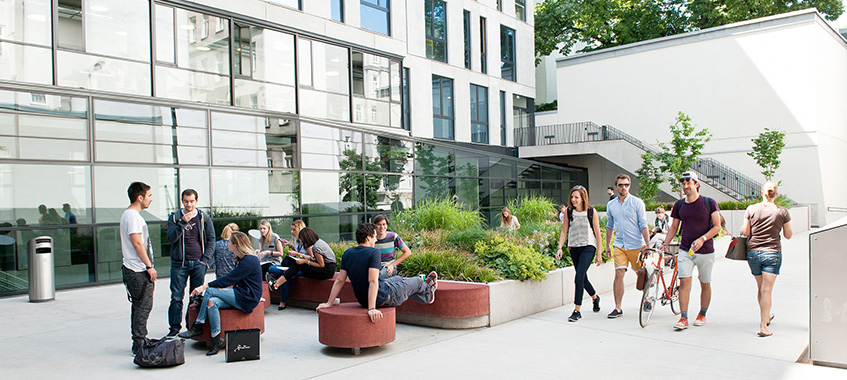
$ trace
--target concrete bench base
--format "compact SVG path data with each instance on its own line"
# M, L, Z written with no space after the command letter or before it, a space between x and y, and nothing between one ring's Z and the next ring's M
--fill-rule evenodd
M395 308L382 308L378 309L383 313L383 318L377 323L371 322L366 309L357 303L344 303L330 308L318 309L319 337L319 342L330 347L343 348L351 348L353 355L358 355L361 348L377 347L394 341L396 336L396 325Z

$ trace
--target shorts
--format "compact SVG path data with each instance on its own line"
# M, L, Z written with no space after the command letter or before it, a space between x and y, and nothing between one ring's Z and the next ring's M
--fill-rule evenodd
M628 250L624 250L618 247L612 247L615 269L626 269L628 264L632 267L633 270L637 270L641 268L642 264L637 260L641 250L645 247L643 246L636 249Z
M696 253L694 255L690 255L686 252L681 251L678 255L678 278L692 278L695 265L698 270L698 278L701 283L710 283L711 281L713 265L715 260L715 254L713 253L702 254Z
M781 252L773 251L747 251L747 261L753 275L756 276L761 276L763 272L779 275L782 260L782 256Z

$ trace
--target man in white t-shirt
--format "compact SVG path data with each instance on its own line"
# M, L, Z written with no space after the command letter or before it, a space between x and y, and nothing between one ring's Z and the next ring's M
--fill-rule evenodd
M127 191L131 204L123 213L120 222L121 249L123 258L122 274L128 297L132 305L131 311L132 355L136 354L147 334L147 321L153 305L154 284L158 274L153 266L153 253L146 222L139 212L149 207L152 202L151 186L141 182L132 182Z

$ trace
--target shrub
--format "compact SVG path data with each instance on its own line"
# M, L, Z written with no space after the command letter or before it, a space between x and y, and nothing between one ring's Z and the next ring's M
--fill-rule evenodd
M522 225L528 223L540 223L549 220L551 212L555 212L555 205L547 198L535 196L521 198L508 201L508 207L511 211L513 215L517 216Z
M538 253L528 247L516 244L499 235L494 235L485 240L477 242L475 246L475 251L480 259L497 270L503 277L523 281L528 279L540 281L546 278L546 273L554 268L554 264L551 258Z
M406 277L429 273L431 271L437 271L439 279L476 282L490 282L502 279L494 269L487 266L478 259L467 253L447 250L423 249L415 252L398 266L400 275Z
M354 241L342 241L338 242L328 242L328 244L333 251L334 254L336 258L337 267L336 265L336 271L340 270L341 263L341 259L343 254L347 249L357 246L357 243Z
M489 232L481 228L476 228L465 231L455 232L451 232L445 237L445 242L450 244L464 251L473 251L476 243L477 242L485 239Z
M414 209L400 212L396 214L393 222L395 227L395 231L408 231L431 230L443 229L451 231L464 231L479 228L482 222L482 218L478 211L459 205L447 198L433 200L427 200L417 203Z
M607 207L606 206L605 204L600 204L596 205L593 205L596 211L601 212L605 212Z

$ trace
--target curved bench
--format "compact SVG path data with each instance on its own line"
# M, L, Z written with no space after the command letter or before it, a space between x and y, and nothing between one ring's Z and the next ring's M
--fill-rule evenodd
M270 306L270 296L266 281L263 283L263 293L262 298L258 304L251 313L247 314L236 308L220 309L221 328L222 332L250 329L259 329L262 334L265 330L264 309ZM192 339L202 342L209 342L211 338L209 323L204 323L203 330L203 334ZM188 320L193 324L199 312L197 309L188 309Z
M290 290L287 305L314 309L317 305L326 302L338 272L332 278L324 280L319 280L307 278L300 276L290 281ZM342 303L353 302L357 302L351 285L348 278L338 297ZM280 291L276 289L271 295L271 302L278 305L280 296Z
M436 293L435 302L429 305L425 305L412 301L406 301L397 308L397 320L402 323L441 328L455 329L485 327L489 326L490 303L489 296L489 288L487 284L448 281L438 281L438 287Z
M377 323L371 322L366 309L357 303L343 303L335 306L318 310L319 336L319 342L331 347L352 349L353 355L358 355L361 348L374 347L380 346L394 341L396 336L395 331L396 324L395 311L393 307L379 309L383 314L383 318Z

